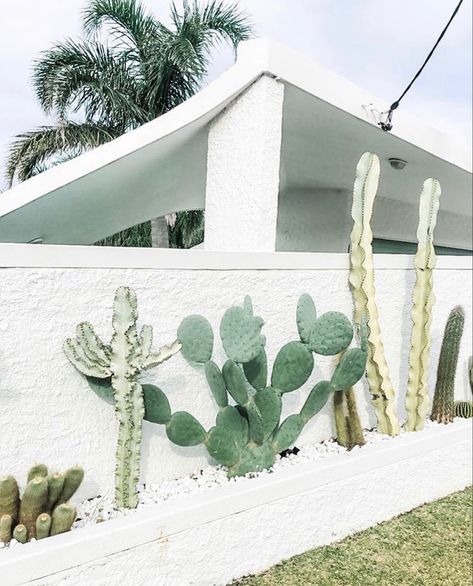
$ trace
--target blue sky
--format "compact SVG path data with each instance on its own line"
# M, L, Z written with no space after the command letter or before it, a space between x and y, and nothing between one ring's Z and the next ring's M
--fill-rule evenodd
M258 36L271 36L301 52L380 97L392 102L398 96L422 62L452 12L458 0L296 0L241 0L237 3L252 16ZM0 62L0 185L3 185L3 163L7 146L13 135L48 122L36 103L30 80L31 60L57 40L80 36L80 12L87 0L15 0L2 6ZM464 0L462 8L424 73L403 102L403 108L432 125L458 135L466 142L471 143L472 63L472 0ZM211 79L231 64L231 52L224 51L216 55L210 74ZM169 2L160 0L144 0L144 4L163 20L167 19Z

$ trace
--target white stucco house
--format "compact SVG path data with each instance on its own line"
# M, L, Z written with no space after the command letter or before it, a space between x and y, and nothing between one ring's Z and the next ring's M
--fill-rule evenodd
M109 143L13 188L0 197L0 242L27 242L39 240L46 244L91 244L106 236L146 220L175 211L206 208L205 250L231 250L346 252L348 245L352 183L355 165L362 152L369 150L379 154L383 162L381 183L373 220L375 251L413 251L407 243L415 242L418 199L423 180L434 172L443 189L435 242L454 254L472 250L472 210L471 155L457 139L425 126L401 111L396 112L394 130L387 134L377 126L377 112L388 109L386 104L356 86L294 52L264 38L242 43L235 65L190 100L165 115ZM404 169L393 169L388 159L400 159L406 162Z
M24 479L32 463L45 462L52 469L63 470L80 463L86 472L76 502L99 498L96 513L102 521L102 499L113 499L117 426L113 406L98 397L66 358L62 346L79 322L90 321L104 341L112 335L112 303L117 286L130 286L138 293L140 322L153 326L157 346L175 340L182 318L197 313L207 318L216 334L213 358L221 364L226 358L217 333L223 312L251 295L256 315L263 316L268 360L273 363L281 347L298 337L296 301L303 292L314 297L319 315L334 310L353 315L353 300L348 284L352 189L356 163L364 151L376 152L382 160L382 174L373 220L375 252L411 252L415 247L419 197L424 179L435 174L443 187L435 240L449 255L438 257L433 279L436 302L432 313L429 382L433 391L443 331L451 308L459 304L465 308L465 327L455 379L455 399L471 400L467 360L472 353L472 266L470 256L472 247L471 156L455 139L423 125L402 112L396 112L394 131L386 133L377 126L376 111L386 110L388 105L295 53L264 39L242 44L236 65L194 97L165 115L109 143L26 181L0 196L0 414L2 470ZM103 586L130 584L221 586L315 547L328 544L471 485L471 419L446 426L437 424L419 433L405 433L350 452L297 462L272 472L187 493L190 478L200 482L202 469L216 468L203 445L183 448L170 443L162 426L143 422L140 482L149 487L163 487L170 497L128 515L0 551L1 586L99 584ZM413 254L375 254L376 297L384 348L401 423L404 419L410 348L412 297L416 275ZM206 208L204 251L87 246L106 236L167 212ZM189 410L207 430L215 424L217 409L201 369L178 354L142 379L165 389L173 410ZM305 427L296 444L302 450L335 437L332 400ZM305 387L285 399L283 417L300 411L313 384L331 378L335 364L332 356L319 356ZM377 423L366 380L354 386L363 429L370 430ZM406 162L400 171L389 163L392 158Z

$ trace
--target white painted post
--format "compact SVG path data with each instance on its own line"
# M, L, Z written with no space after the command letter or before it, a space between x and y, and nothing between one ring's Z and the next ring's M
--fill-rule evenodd
M208 144L207 177L205 210L206 214L204 249L215 251L276 251L277 218L284 91L284 84L268 76L262 76L245 93L240 96L214 120L209 131Z

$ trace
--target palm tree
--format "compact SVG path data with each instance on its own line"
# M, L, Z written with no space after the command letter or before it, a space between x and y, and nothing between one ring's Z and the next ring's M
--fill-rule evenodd
M247 17L235 4L227 5L221 0L212 0L203 6L196 0L184 0L182 10L171 4L171 27L167 27L146 11L139 0L91 0L83 12L83 40L69 40L56 44L44 53L34 66L33 81L36 95L44 112L57 118L57 124L38 128L16 136L10 148L7 166L7 178L10 184L27 179L49 167L113 139L165 113L197 92L203 83L214 47L223 43L230 44L235 51L240 41L251 38L251 27ZM151 231L143 225L135 228L131 241L149 241L149 232L153 246L169 246L168 225L163 217L151 221ZM179 235L174 240L182 243L195 241L195 227L203 224L203 212L176 215ZM127 242L126 232L119 234L115 242L122 244ZM183 236L188 221L191 237ZM106 242L114 243L114 236Z

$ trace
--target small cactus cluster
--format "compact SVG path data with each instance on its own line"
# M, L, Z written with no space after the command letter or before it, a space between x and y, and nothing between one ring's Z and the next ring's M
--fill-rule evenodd
M21 543L25 543L33 539L41 539L69 531L76 517L76 509L69 501L79 487L84 477L84 470L79 467L73 467L62 473L48 473L48 468L42 463L31 468L28 473L26 486L21 498L18 484L14 476L6 476L0 477L0 542L7 544L13 539Z
M457 368L460 344L464 327L465 315L462 306L456 306L450 313L446 325L438 364L436 385L435 389L431 416L431 420L441 423L449 423L453 421L456 409L454 399L455 376Z
M276 355L269 383L264 337L261 332L264 321L253 313L251 299L246 297L242 306L231 307L225 312L220 325L220 337L228 359L221 370L213 360L214 334L211 325L203 316L193 315L185 318L179 327L177 336L182 345L181 353L190 363L203 365L209 388L219 409L215 426L208 431L189 412L179 411L173 413L166 395L157 388L155 395L155 408L150 416L157 423L164 424L169 440L178 446L192 446L204 444L212 458L227 468L229 477L239 476L269 468L274 464L276 455L293 445L306 423L320 411L332 393L349 388L364 375L367 349L354 348L346 351L335 370L330 381L321 381L313 387L299 413L291 415L280 424L283 396L298 389L309 379L314 367L314 354L335 355L346 350L353 339L353 329L349 320L341 313L331 311L317 318L314 302L308 294L299 299L297 310L297 323L300 339L285 344Z
M144 325L139 335L136 326L138 317L136 293L128 287L120 287L116 292L114 301L112 322L114 331L110 345L105 344L99 339L90 323L84 322L79 324L76 329L76 337L67 339L64 344L65 354L76 369L87 377L90 385L96 393L105 399L113 401L119 426L116 456L115 489L117 507L122 508L136 508L138 501L136 486L140 473L142 422L146 412L145 391L137 379L141 371L155 367L179 351L181 344L177 341L156 351L152 348L153 340L153 331L151 326Z

